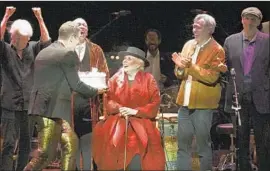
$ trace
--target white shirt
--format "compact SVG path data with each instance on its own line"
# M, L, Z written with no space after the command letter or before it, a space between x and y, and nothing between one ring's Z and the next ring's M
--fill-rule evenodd
M77 54L80 61L82 61L84 57L86 48L86 42L85 42L81 44L77 46L76 46L75 50Z
M192 76L190 75L188 75L188 78L185 84L184 99L183 106L188 106L189 104L191 90L192 80ZM192 59L191 63L194 64L196 63L198 55L200 51L200 49L204 47L211 39L211 36L206 42L199 46L200 45L196 45L195 51L193 55L192 54Z
M161 78L160 63L160 55L159 50L155 56L151 56L153 55L148 51L147 50L147 54L146 58L149 62L150 65L146 68L145 67L145 72L147 72L151 73L154 77L157 83L159 82Z

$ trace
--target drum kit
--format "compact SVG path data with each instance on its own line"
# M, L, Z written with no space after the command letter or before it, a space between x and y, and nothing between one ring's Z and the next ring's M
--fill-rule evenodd
M178 111L179 107L176 103L177 93L179 89L179 85L173 85L167 88L166 88L161 91L161 101L160 110L157 118L158 124L158 128L160 132L165 153L166 157L166 170L177 170L176 166L177 158L177 148L178 150L177 141L178 119ZM195 138L192 145L193 152L194 150L192 161L192 166L193 170L197 170L199 167L199 160L195 153Z

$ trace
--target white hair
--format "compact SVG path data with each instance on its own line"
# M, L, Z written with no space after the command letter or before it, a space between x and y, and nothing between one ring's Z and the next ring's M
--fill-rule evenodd
M119 76L117 80L116 81L118 86L121 87L123 86L125 75L126 72L131 72L129 71L124 71L126 70L122 67L123 68L120 68L118 72L119 72ZM135 63L134 65L138 65L139 66L136 70L135 73L137 73L137 71L143 71L144 69L144 62L143 60L136 57L131 56ZM133 73L135 72L133 71L132 71Z
M10 30L11 35L12 34L16 32L20 32L18 33L24 36L27 36L32 37L33 33L33 30L31 24L26 20L22 19L19 19L15 20L12 24Z
M205 23L205 27L206 26L209 28L210 32L210 34L213 34L215 30L216 25L216 21L215 21L214 17L210 16L212 15L206 14L199 14L194 18L194 22L199 21L197 20L203 19Z

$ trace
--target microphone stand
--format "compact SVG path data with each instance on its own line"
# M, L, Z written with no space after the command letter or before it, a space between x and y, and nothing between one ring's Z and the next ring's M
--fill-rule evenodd
M233 82L234 88L234 96L233 96L235 99L235 105L232 105L232 108L235 112L236 120L232 122L235 129L234 133L236 138L236 146L238 147L234 147L233 151L235 155L235 170L238 171L239 171L238 162L238 157L237 153L238 153L237 151L239 150L238 139L237 137L239 128L241 126L241 122L240 111L241 107L238 100L238 93L236 87L236 81L235 74L236 76L234 69L231 69L231 74ZM233 163L233 156L232 154L231 163Z
M165 131L164 128L165 130L164 123L164 117L163 106L160 107L161 119L161 133L162 145L165 149L164 136Z
M162 145L165 149L165 144L164 140L165 141L164 137L165 131L164 115L164 113L163 109L166 108L164 107L169 108L171 107L170 103L172 102L169 102L169 104L160 104L161 122L162 120L161 125L161 131L162 129L161 134L162 141ZM163 100L163 97L168 94L165 93L161 95L161 99Z
M171 98L168 104L160 104L161 121L161 128L160 126L161 131L160 129L161 134L162 146L164 150L166 158L168 158L169 157L166 149L165 140L165 125L164 110L162 109L167 108L169 108L167 109L171 108ZM172 164L170 164L170 169L167 162L166 160L165 165L165 170L167 170L171 169L173 167ZM161 98L162 100L165 95L167 95L165 96L169 95L165 93L161 95Z
M161 104L160 108L161 118L161 132L160 130L161 134L161 144L164 150L166 158L168 157L167 154L165 143L165 139L164 135L165 133L164 118L164 113L163 108L168 106L164 105L163 107ZM168 165L166 161L165 164L165 170L168 170Z
M238 93L236 87L235 75L233 76L232 76L234 87L234 93L235 101L235 105L236 106L232 105L232 109L235 110L235 115L237 118L238 122L238 126L241 126L241 121L240 114L239 110L240 112L241 107L238 100Z
M101 29L92 35L90 37L91 40L95 37L106 28L108 27L122 16L120 15L116 15L118 16L114 16L116 17L108 23L102 27L101 28Z

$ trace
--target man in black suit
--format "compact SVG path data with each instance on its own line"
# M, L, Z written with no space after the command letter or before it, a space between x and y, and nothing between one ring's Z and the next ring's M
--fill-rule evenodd
M146 53L147 51L146 57L148 60L150 64L150 66L146 68L145 69L146 72L150 72L153 75L159 86L160 90L162 90L166 87L172 85L172 79L174 78L176 79L174 74L173 67L164 67L167 66L172 66L174 65L173 61L166 57L169 57L163 54L165 53L160 52L159 47L162 40L161 35L161 34L158 29L149 28L145 33L145 37ZM167 73L166 74L166 75L163 74Z
M243 31L232 35L225 39L224 47L228 69L234 68L236 73L236 87L239 94L239 102L242 108L240 111L241 121L241 125L238 130L237 140L239 148L238 153L238 160L241 171L251 171L249 151L250 135L250 123L252 120L256 144L257 158L258 159L257 163L260 171L267 171L270 167L270 109L270 68L269 47L269 35L266 34L259 31L258 28L262 19L262 13L257 7L250 7L243 10L241 15L242 19ZM226 88L226 98L225 111L230 113L234 112L231 109L234 90L232 78L229 76L229 83Z
M60 142L62 150L61 165L61 170L75 170L75 158L78 146L78 138L73 129L73 119L71 115L71 92L74 91L79 94L88 98L92 97L98 94L104 93L107 90L103 89L99 90L85 84L79 79L76 67L78 63L78 57L74 50L77 44L78 45L81 34L76 23L69 21L60 26L58 41L41 51L38 55L35 61L34 85L30 96L29 111L30 118L37 122L38 140L39 138L38 156L32 158L25 168L24 171L34 171L41 170L47 166L50 161L54 158L58 142Z
M154 29L148 29L145 34L145 43L147 47L147 52L146 57L148 60L150 64L150 66L146 68L145 67L145 71L151 73L154 77L159 86L159 88L163 88L163 84L165 79L166 81L166 77L165 76L161 74L161 69L160 64L161 58L159 48L159 46L161 42L161 34L158 30Z

